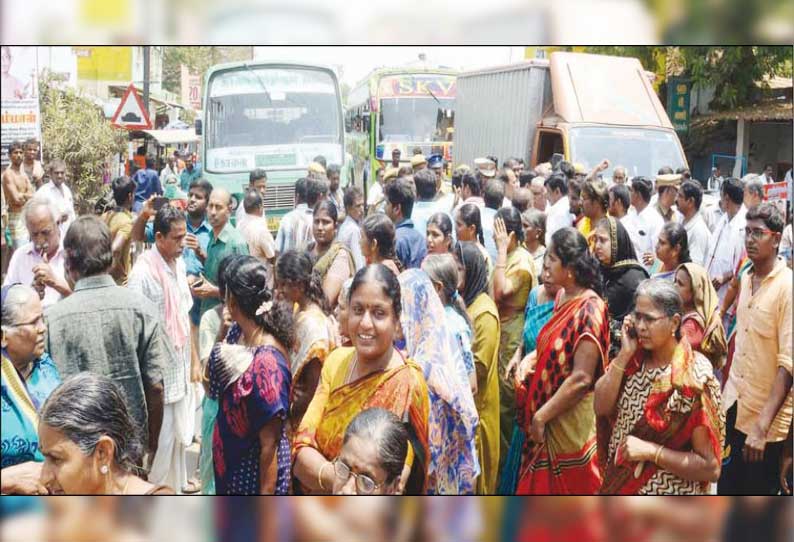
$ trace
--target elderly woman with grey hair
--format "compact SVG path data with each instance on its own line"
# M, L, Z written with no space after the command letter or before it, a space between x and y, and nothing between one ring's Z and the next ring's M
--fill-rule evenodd
M382 408L371 408L361 412L353 418L345 431L342 448L339 455L333 462L335 477L332 491L337 495L387 495L402 494L403 488L400 482L408 451L409 434L405 424L393 413Z
M635 310L623 320L621 349L596 384L594 408L599 419L598 453L604 475L601 494L704 494L720 475L722 451L725 434L725 420L721 405L720 386L714 375L711 363L700 352L693 351L680 329L683 312L682 302L676 287L667 280L652 279L641 282L636 292Z
M41 470L41 482L51 494L135 495L175 494L171 487L151 485L136 474L142 464L143 446L140 433L129 412L121 390L107 377L83 371L70 377L53 392L42 407L38 429L40 450L44 457L44 464Z
M522 227L524 231L524 245L532 258L534 264L536 276L539 277L543 274L543 266L546 253L545 239L546 229L546 214L534 208L531 208L524 211L521 215Z
M44 402L60 382L59 372L49 355L45 352L43 310L38 294L31 287L20 284L2 287L2 450L0 457L2 464L2 494L47 494L46 490L39 481L43 457L39 449L39 439L37 434L38 412Z

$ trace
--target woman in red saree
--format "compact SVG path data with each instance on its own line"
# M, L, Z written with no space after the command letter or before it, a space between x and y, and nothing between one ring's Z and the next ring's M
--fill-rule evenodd
M722 445L725 433L719 384L714 376L712 364L700 353L693 351L688 341L681 338L682 303L677 289L670 282L651 279L642 282L637 290L635 312L624 321L621 350L596 385L595 407L599 420L599 456L603 459L604 479L601 494L649 494L690 495L705 494L710 484L719 479Z
M609 346L609 329L606 303L600 298L601 280L598 263L589 252L585 238L572 227L554 233L546 258L552 283L562 286L556 297L554 314L538 335L536 350L530 353L519 363L516 382L517 402L517 420L529 437L524 445L516 494L594 494L602 484L596 454L596 420L593 408L593 384L602 372ZM514 367L508 367L509 375Z

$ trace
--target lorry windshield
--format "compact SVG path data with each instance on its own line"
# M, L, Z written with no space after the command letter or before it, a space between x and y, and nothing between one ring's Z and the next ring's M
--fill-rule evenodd
M397 97L380 99L380 116L379 141L386 142L433 142L446 140L447 128L452 125L452 119L445 116L444 109L452 109L454 105L454 99L441 98L437 101L431 96L420 97Z
M338 143L340 139L340 120L341 116L337 87L331 74L323 70L276 68L244 67L236 70L220 72L210 80L206 114L207 122L206 146L208 150L221 148L309 143Z
M685 166L685 160L675 134L671 132L662 130L628 127L587 126L570 128L570 151L573 162L582 164L588 172L606 158L610 161L610 168L603 173L604 177L611 178L613 167L623 166L627 169L629 177L642 176L654 178L660 168L667 165L675 169Z

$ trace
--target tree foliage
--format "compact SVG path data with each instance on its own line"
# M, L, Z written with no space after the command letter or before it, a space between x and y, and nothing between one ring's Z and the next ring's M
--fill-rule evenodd
M756 83L766 76L791 76L791 66L792 50L790 46L743 46L722 48L708 47L681 47L687 72L694 83L704 87L714 87L716 92L710 107L716 110L730 109L754 103L759 99Z
M763 80L764 76L792 76L792 50L790 46L756 46L722 47L691 46L683 47L662 46L658 47L632 46L593 46L586 48L586 52L619 56L629 56L638 58L646 69L654 71L658 75L657 82L661 82L669 75L681 75L689 77L695 86L715 88L715 97L709 105L712 110L726 110L756 103L760 98L756 83Z
M43 156L45 163L57 158L64 160L67 165L67 171L77 207L79 212L87 212L90 208L90 204L103 190L103 172L107 161L117 153L126 152L127 138L126 131L114 128L105 117L101 109L91 100L81 96L72 88L59 88L50 75L45 73L39 81L41 92L40 97L43 149Z

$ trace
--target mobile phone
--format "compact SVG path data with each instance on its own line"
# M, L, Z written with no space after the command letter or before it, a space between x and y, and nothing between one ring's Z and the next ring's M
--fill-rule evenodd
M168 200L168 198L161 196L159 196L154 198L152 202L152 206L155 211L159 211L163 206L167 204Z
M201 275L200 278L193 283L191 287L194 288L196 288L202 286L205 281L205 280Z
M639 337L638 336L635 325L632 322L627 329L627 333L629 337L633 339L637 339Z

